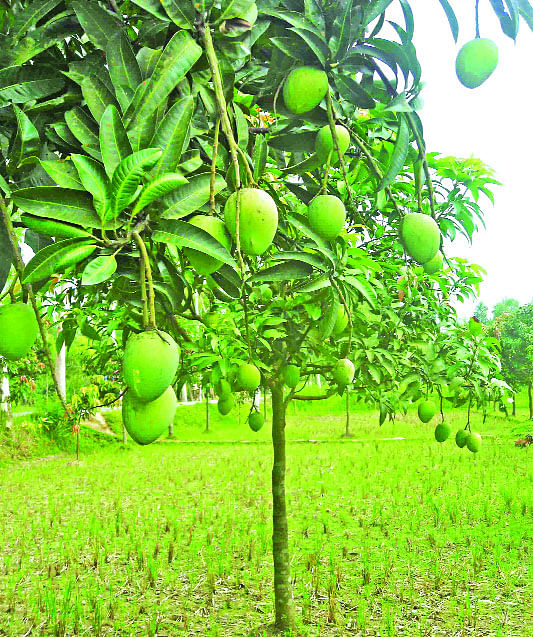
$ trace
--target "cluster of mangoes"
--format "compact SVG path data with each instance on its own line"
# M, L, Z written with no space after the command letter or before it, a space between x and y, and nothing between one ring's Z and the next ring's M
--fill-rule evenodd
M458 430L455 436L456 445L460 448L467 447L471 452L476 453L480 450L482 439L480 434L465 428ZM418 404L418 417L424 423L429 423L436 413L437 409L433 401L429 400L424 400ZM436 426L434 434L437 441L441 443L447 440L451 433L451 427L447 422L443 421Z
M180 354L178 346L172 337L165 332L154 329L129 336L126 344L123 360L123 377L128 389L125 394L122 405L122 415L125 428L133 439L139 444L144 445L152 443L164 433L173 421L177 407L177 397L171 384L175 376L179 364Z

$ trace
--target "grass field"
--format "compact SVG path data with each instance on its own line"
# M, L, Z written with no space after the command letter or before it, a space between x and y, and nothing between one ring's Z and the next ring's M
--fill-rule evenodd
M272 581L270 476L272 453L267 426L257 435L229 416L223 421L213 414L211 432L205 435L202 405L179 412L174 440L143 448L114 446L85 455L77 465L69 455L8 465L0 469L0 635L217 635L226 637L249 634L272 620ZM409 416L378 428L376 413L359 410L352 418L353 439L340 439L344 424L340 400L321 406L291 408L288 429L288 492L293 580L300 635L474 635L531 636L531 564L533 529L533 465L531 451L513 447L512 433L527 433L528 424L491 415L483 426L477 414L473 426L484 435L482 451L476 455L457 449L451 439L441 446L432 439L432 425L422 425ZM454 429L464 423L464 412L451 413Z

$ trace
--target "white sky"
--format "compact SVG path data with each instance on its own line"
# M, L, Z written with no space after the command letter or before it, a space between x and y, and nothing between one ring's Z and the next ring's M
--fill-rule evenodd
M422 68L425 87L423 92L424 108L420 111L428 150L459 157L477 156L496 171L496 177L504 186L495 188L495 207L482 195L480 201L486 213L487 230L475 234L472 247L460 237L447 249L450 255L464 257L483 266L488 272L480 290L480 299L491 308L504 297L516 298L523 304L533 300L532 267L533 196L530 191L533 181L533 163L530 150L533 146L533 122L530 115L533 93L531 70L533 58L533 34L522 18L516 44L502 33L499 23L488 1L480 1L480 35L494 40L498 45L500 57L498 66L493 75L477 90L466 89L459 83L455 74L455 57L461 45L475 36L474 19L474 0L450 0L460 23L459 41L455 46L447 20L438 0L410 0L416 22L414 41ZM395 2L386 16L403 25L401 10L395 15L399 3ZM460 315L469 316L475 303L458 307Z

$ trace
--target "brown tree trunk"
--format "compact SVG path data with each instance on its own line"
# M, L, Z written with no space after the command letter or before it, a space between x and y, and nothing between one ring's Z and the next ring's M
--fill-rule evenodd
M294 626L294 613L291 587L290 582L290 559L288 541L288 528L285 489L286 459L285 441L286 409L282 384L274 384L272 388L272 435L274 459L272 473L273 519L273 551L274 573L275 613L275 625L278 630L287 631Z
M533 421L533 402L532 387L532 383L531 380L528 384L528 391L529 411L529 419Z
M516 415L516 398L513 394L512 412L512 416L515 417Z

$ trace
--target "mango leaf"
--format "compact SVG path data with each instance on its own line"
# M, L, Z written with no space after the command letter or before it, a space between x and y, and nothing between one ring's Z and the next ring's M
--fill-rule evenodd
M321 275L300 287L294 288L300 293L308 293L312 292L331 286L329 275Z
M168 22L168 18L166 14L161 10L161 2L158 0L132 0L134 4L142 8L149 13L153 15L161 20Z
M409 128L406 118L402 113L399 113L399 127L396 141L388 168L379 185L378 190L388 187L396 178L403 168L410 147L409 143L410 139Z
M237 130L238 144L241 149L246 150L248 145L249 137L248 123L241 108L236 104L233 105L235 116L235 121Z
M295 213L291 215L287 215L287 219L291 225L292 225L306 236L313 240L316 245L318 250L328 258L332 264L335 264L335 257L333 253L329 248L324 240L317 234L311 228L306 217Z
M64 12L60 14L54 19L44 25L32 30L15 45L9 48L6 66L11 64L16 65L21 65L37 56L44 51L64 41L75 34L81 34L82 30L81 26L74 20Z
M322 162L320 161L315 153L314 153L306 159L302 161L297 164L289 166L281 171L282 173L297 174L302 173L309 172L322 167Z
M10 34L16 38L18 38L32 27L33 27L44 17L58 5L60 4L62 0L32 0L25 9L15 14L13 24L10 30Z
M322 37L321 31L313 23L308 20L299 12L262 8L261 13L267 15L280 19L299 29L304 29L309 31L319 37Z
M163 221L158 224L153 234L154 241L162 243L169 243L181 247L192 248L209 256L211 256L236 269L236 264L228 251L215 239L208 233L201 229L186 222L174 220Z
M163 153L153 171L154 176L171 171L175 170L178 164L185 145L194 108L194 98L191 96L186 96L174 104L169 110L159 125L149 146L162 148Z
M94 210L92 199L89 194L77 190L47 186L20 189L12 193L13 201L20 209L33 215L72 223L91 228L97 228L102 225Z
M81 281L82 285L96 285L105 281L111 278L117 268L117 263L115 258L112 254L108 256L100 256L90 261L83 270Z
M123 112L126 110L138 85L142 83L142 74L129 39L126 33L121 29L110 39L106 48L106 57L110 75L115 91L118 100Z
M73 238L51 244L38 252L35 255L27 264L23 274L22 283L32 283L47 278L52 274L62 272L69 267L85 259L96 250L96 245L89 243L92 240Z
M376 104L373 98L353 79L346 75L335 75L335 83L340 94L340 95L350 103L360 108L369 109L374 108Z
M99 6L97 2L79 1L73 1L71 4L84 31L91 42L97 47L105 51L110 40L115 34L120 23Z
M85 112L82 108L78 106L66 112L65 113L65 120L70 130L76 138L80 141L82 145L87 145L93 147L98 147L98 130L97 125L93 118Z
M145 207L149 204L163 197L163 196L189 182L184 176L178 173L169 173L155 179L144 187L136 203L133 211L133 215L137 214Z
M114 204L111 214L115 217L130 204L135 196L138 187L145 170L155 164L162 152L159 148L149 148L137 152L123 159L114 172L111 183L111 188Z
M314 54L322 66L325 68L328 55L328 48L323 36L319 36L314 33L307 30L295 28L294 27L287 30L291 31L300 37Z
M129 112L125 115L131 118L127 128L135 128L141 123L152 116L159 106L176 86L185 76L202 54L202 49L187 32L183 30L175 34L164 49L149 80L144 89L142 97L137 103L133 112Z
M340 307L340 301L336 293L331 290L326 311L319 325L319 333L322 338L328 338L331 334L335 325L336 320L339 307Z
M0 70L0 102L25 103L56 93L62 89L65 83L63 77L54 71L47 67L43 67L36 64L22 67L18 66L7 67Z
M93 195L93 202L97 213L101 219L106 218L106 212L111 205L110 190L110 185L103 166L96 160L83 155L73 154L71 158L78 172L81 181L86 190Z
M116 168L125 157L131 155L133 151L122 121L119 113L115 105L110 104L105 110L100 121L100 148L106 172L109 178L111 178Z
M376 293L374 289L370 283L366 279L358 278L351 276L347 276L345 279L345 283L358 291L368 302L374 308L377 298Z
M190 28L194 25L195 17L195 12L193 2L185 0L161 0L161 4L172 21L179 27L185 29Z
M210 191L210 173L205 173L192 177L189 181L189 183L179 188L170 195L164 198L169 207L161 216L166 219L179 219L188 215L200 208L209 201ZM220 176L216 174L214 192L216 194L226 187L226 181Z
M264 269L251 277L248 281L251 282L284 281L294 280L307 278L313 273L313 268L308 263L292 261L285 263L280 263Z
M81 84L81 88L83 96L91 113L97 122L99 123L107 107L112 104L118 107L118 103L115 97L103 82L94 74L84 78Z
M70 161L62 160L39 160L42 167L59 187L78 190L84 190L84 186L81 182L77 171Z
M446 14L450 27L455 42L457 42L459 33L459 26L457 18L455 13L448 0L439 0L442 7Z
M363 20L362 25L366 27L371 22L383 13L388 7L391 4L392 0L375 0L374 2L370 3L368 7L364 12L364 16Z
M17 122L17 130L13 145L10 151L10 169L18 167L23 159L29 156L38 154L40 147L40 141L37 129L27 115L17 106L13 104Z
M328 267L320 257L319 255L308 252L298 251L285 251L277 253L273 257L273 259L279 261L285 261L285 260L301 262L308 264L315 268L325 271Z

